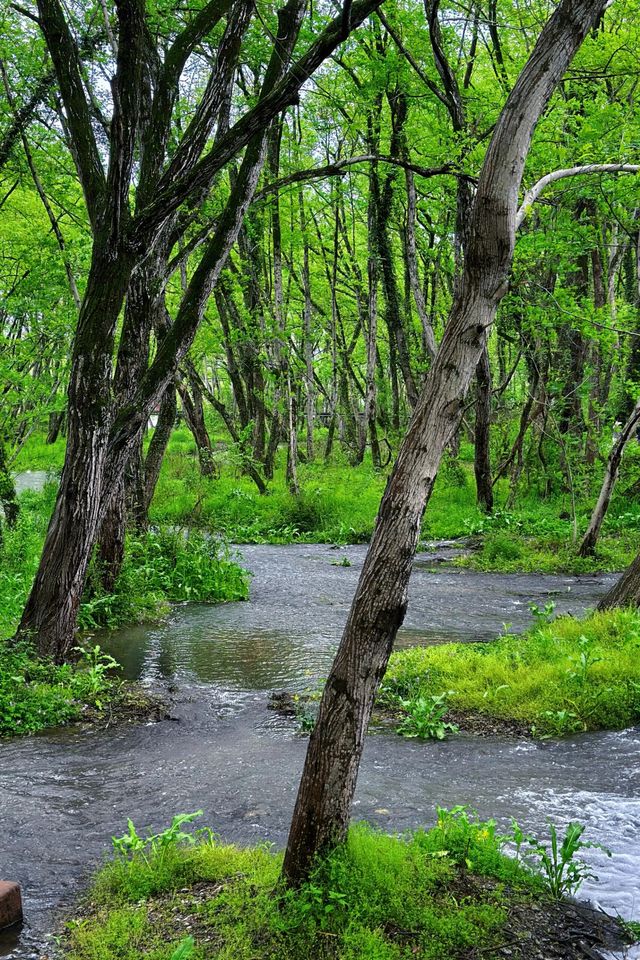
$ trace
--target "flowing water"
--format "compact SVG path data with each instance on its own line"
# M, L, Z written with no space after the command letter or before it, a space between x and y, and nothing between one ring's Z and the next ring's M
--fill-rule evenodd
M68 729L0 744L0 876L22 882L28 923L21 934L0 934L0 957L37 958L59 911L79 892L92 868L109 849L111 835L123 833L129 815L139 828L163 828L175 813L204 809L203 821L226 839L245 844L268 840L284 844L306 745L289 723L268 709L268 692L280 689L302 689L326 673L338 641L367 548L294 545L242 547L243 562L254 573L250 602L216 606L188 605L177 608L168 624L123 630L99 639L121 660L128 675L166 690L172 699L172 722L101 729ZM365 749L354 813L392 832L434 822L434 805L472 804L482 816L497 816L504 824L512 814L529 830L544 833L547 816L561 825L574 818L587 824L589 836L607 845L615 854L610 860L598 850L588 852L601 880L582 889L604 908L630 918L640 913L640 730L582 735L539 743L458 735L444 743L406 741L390 733L371 735ZM457 551L446 545L418 558L411 585L409 611L397 645L491 638L503 629L522 630L532 622L528 604L555 601L557 612L581 613L606 591L613 578L480 574L443 565ZM352 566L337 566L346 556Z

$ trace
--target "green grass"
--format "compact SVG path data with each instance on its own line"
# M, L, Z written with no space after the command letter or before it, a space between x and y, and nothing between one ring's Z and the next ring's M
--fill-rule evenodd
M562 617L520 636L507 636L490 643L454 644L410 649L393 654L381 689L380 703L393 709L402 709L401 700L410 701L447 693L451 708L526 723L538 735L564 734L582 730L621 729L640 722L640 611L618 610L593 615L584 620Z
M327 464L321 459L299 466L300 496L294 497L289 491L284 477L285 452L279 451L275 476L265 495L260 495L251 480L242 474L233 445L225 442L225 433L213 422L211 428L217 476L202 478L193 437L184 425L177 427L171 437L151 511L153 524L202 528L237 543L364 542L370 538L389 470L375 471L368 458L359 467L351 467L338 449ZM476 507L471 445L463 442L459 462L445 456L423 523L422 541L474 536L479 550L456 562L469 568L497 572L515 571L585 573L622 570L634 556L640 542L640 504L623 494L630 476L622 477L604 525L596 557L583 559L577 555L581 532L586 529L595 496L598 477L591 477L591 490L586 483L578 499L577 536L575 540L570 498L567 494L544 498L534 479L528 487L520 491L514 508L504 509L509 492L507 481L500 481L495 487L496 509L490 517ZM33 435L20 455L17 468L59 469L64 453L64 439L48 447L40 434ZM627 459L632 473L640 454L633 450Z
M492 954L491 947L500 945L510 903L532 901L542 896L542 881L513 859L503 855L494 822L481 823L460 810L439 812L438 827L400 838L383 835L363 824L351 828L347 842L319 864L309 882L295 893L277 888L282 858L267 847L241 849L204 838L191 847L169 845L156 852L117 857L101 869L90 892L84 917L71 923L63 954L67 960L169 960L189 932L194 938L193 960L309 960L334 957L343 960L443 960L458 957L473 948Z
M95 647L86 651L76 663L57 666L48 660L37 658L26 645L11 646L5 641L0 641L0 737L31 733L79 719L85 714L87 708L101 713L123 695L122 684L112 671L115 661L105 656Z
M74 664L58 667L48 660L39 659L27 646L10 647L6 641L15 632L36 571L55 495L55 485L47 485L42 493L25 492L20 499L20 514L15 529L5 529L0 551L0 735L28 733L78 719L88 707L100 710L121 697L123 690L116 677L100 668L101 661L94 656ZM127 539L124 565L112 593L106 593L100 586L99 569L92 565L79 614L79 628L116 627L123 624L157 619L167 611L169 603L188 600L212 602L245 599L248 594L248 576L231 558L223 544L198 532L158 531Z

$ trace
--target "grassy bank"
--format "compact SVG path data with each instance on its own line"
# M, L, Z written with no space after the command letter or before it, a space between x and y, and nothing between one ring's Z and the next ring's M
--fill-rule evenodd
M38 659L28 647L10 648L6 641L15 631L37 567L56 490L52 484L41 493L25 492L20 499L21 513L14 529L5 529L0 552L0 736L30 732L107 712L130 715L138 708L155 710L157 705L146 700L133 686L119 682L115 662L109 662L89 642L89 652L73 665L59 667L46 660ZM167 612L170 603L188 600L215 602L243 599L248 595L248 578L217 541L198 532L188 534L161 531L128 538L124 565L113 592L107 592L101 587L99 567L92 565L79 615L79 627L87 630L157 619Z
M628 610L594 614L583 621L564 616L548 624L544 623L522 636L505 636L491 643L453 644L404 650L393 654L380 694L380 703L405 715L405 732L419 737L444 704L453 711L514 722L529 728L536 736L565 734L585 730L624 728L640 722L640 612Z
M246 850L219 844L209 836L188 847L168 838L171 829L144 846L133 830L117 844L120 853L98 873L80 918L71 923L62 953L67 960L187 960L314 960L321 958L339 960L460 960L479 956L494 957L505 944L525 944L509 955L516 957L537 956L527 944L534 944L536 950L554 941L563 944L563 956L572 959L574 943L584 934L586 921L563 919L562 895L573 888L566 865L557 864L562 881L553 895L549 881L524 860L505 856L493 822L481 823L460 808L453 811L440 810L436 828L400 838L380 834L361 824L351 829L347 844L318 866L309 883L296 892L277 891L282 857L265 846ZM577 855L581 845L579 828L569 861L575 865L577 886L587 871ZM605 921L604 930L615 933L617 924Z
M389 470L375 471L368 458L356 468L337 450L328 463L321 459L299 466L300 496L291 495L284 476L285 454L280 451L275 475L265 496L260 494L250 479L242 474L239 456L217 424L211 423L216 476L201 477L193 437L184 425L177 427L172 434L151 511L153 524L198 527L239 543L362 542L369 540ZM422 541L473 536L477 549L469 556L458 560L461 565L488 571L570 572L579 573L622 570L636 554L640 540L640 504L621 493L612 502L595 559L577 557L580 532L586 529L597 489L583 489L577 499L577 540L575 536L570 495L544 496L533 480L508 510L505 505L510 491L505 480L495 486L496 510L489 517L476 507L472 446L463 442L459 460L444 459L423 523ZM34 434L19 456L15 469L59 469L64 452L64 440L48 447L40 435ZM622 492L626 481L622 478L619 485Z

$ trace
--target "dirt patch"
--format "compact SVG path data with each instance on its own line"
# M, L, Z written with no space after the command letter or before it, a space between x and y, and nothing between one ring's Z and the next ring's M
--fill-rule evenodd
M494 949L489 956L513 958L511 960L601 960L609 951L621 951L632 942L622 925L614 918L585 904L570 901L562 902L549 901L532 903L516 903L510 906L508 919L504 931L504 942L502 946ZM487 952L475 950L470 952L466 960L479 960L487 957Z
M106 729L125 723L153 723L168 719L170 715L170 704L159 695L150 693L137 684L124 682L113 697L100 708L92 705L84 705L81 716L73 723Z

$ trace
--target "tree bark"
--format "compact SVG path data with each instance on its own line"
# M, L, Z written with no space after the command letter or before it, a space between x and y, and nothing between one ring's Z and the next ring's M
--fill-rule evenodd
M506 289L513 253L518 192L533 130L578 46L605 6L603 0L563 0L546 25L497 122L482 169L473 206L463 274L444 336L417 404L382 501L371 542L340 645L322 696L317 723L311 735L282 870L285 881L296 886L307 878L315 858L343 839L346 833L365 735L378 685L384 673L397 632L406 612L408 585L425 505L432 491L442 454L459 423L464 397L485 345L487 332Z
M592 514L588 528L582 541L578 552L581 557L585 557L594 555L602 524L605 518L618 474L625 446L640 422L640 400L639 400L613 446L609 456L605 473L598 500Z
M491 471L490 440L491 410L491 396L492 378L488 350L485 345L476 372L476 395L474 441L474 466L478 504L486 513L491 513L493 509L493 489Z
M640 606L640 554L639 554L608 593L602 599L598 605L598 610L602 611L615 608L634 607Z

